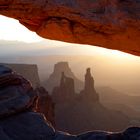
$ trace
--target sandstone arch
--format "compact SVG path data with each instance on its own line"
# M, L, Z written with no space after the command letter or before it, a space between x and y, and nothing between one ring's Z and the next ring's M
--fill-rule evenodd
M84 1L78 0L10 0L4 1L6 0L0 0L0 14L3 15L14 18L19 20L19 22L42 37L50 39L59 40L74 43L95 45L107 48L119 50L130 53L136 55L140 56L140 38L139 40L140 32L140 0L82 0Z

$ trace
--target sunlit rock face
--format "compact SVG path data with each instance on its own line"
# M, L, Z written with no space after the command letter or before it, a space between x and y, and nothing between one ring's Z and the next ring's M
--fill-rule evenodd
M80 0L21 0L10 0L6 1L4 0L0 0L0 14L17 19L25 26L29 29L36 32L39 35L45 38L56 40L58 40L75 43L95 45L107 48L119 50L130 53L136 55L140 55L140 38L139 40L140 32L140 1L138 0L91 0L82 1Z
M38 140L46 139L49 140L100 140L98 139L107 140L139 140L140 132L140 128L135 127L127 129L126 131L119 133L115 133L115 134L107 132L103 132L99 131L91 132L75 136L65 133L59 132L57 131L46 122L46 120L41 114L34 112L34 108L36 104L37 97L35 91L34 93L31 85L30 82L25 79L21 76L18 75L9 68L0 65L0 139L5 140Z

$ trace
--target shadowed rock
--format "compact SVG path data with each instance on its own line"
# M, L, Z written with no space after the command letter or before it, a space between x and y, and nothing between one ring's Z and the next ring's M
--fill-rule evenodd
M12 71L11 69L4 66L0 66L0 118L2 118L6 116L13 115L24 110L26 110L32 108L35 104L35 103L37 96L33 91L32 84L31 86L30 82L25 79L21 76Z
M128 126L130 122L129 118L127 116L120 112L114 110L114 111L104 107L99 101L99 97L94 87L94 80L90 72L90 68L88 68L86 72L85 79L85 85L84 90L79 93L81 94L76 94L74 90L74 81L73 79L66 76L65 76L64 72L62 72L60 81L60 85L57 87L55 87L52 93L52 97L55 104L55 128L59 130L68 132L73 134L77 134L82 133L85 131L90 131L94 129L99 130L103 130L118 131L122 130Z
M54 111L55 107L55 105L53 101L52 102L52 98L49 94L45 89L46 88L40 87L38 88L36 88L36 92L38 93L39 97L37 107L37 112L43 113L49 122L54 126L55 126L55 118L54 120L55 115Z
M64 41L74 43L95 45L111 49L115 49L134 54L135 55L140 55L140 38L139 40L140 32L140 1L138 0L77 0L19 0L0 0L0 14L17 19L22 24L32 31L36 32L39 35L45 38Z
M37 65L33 64L15 64L9 63L11 64L2 64L9 67L21 75L27 79L29 79L31 81L33 88L39 87L40 85L40 81L38 72L38 68Z
M49 140L101 140L139 140L140 134L140 128L136 127L127 129L126 131L118 133L112 134L114 133L94 131L96 132L90 132L76 136L77 135L71 135L69 134L56 131L48 124L46 120L42 115L37 113L33 111L35 106L36 100L36 94L33 90L31 84L25 79L21 76L18 75L10 69L6 67L2 66L0 66L0 77L2 84L0 88L0 98L1 96L0 105L0 117L4 117L0 119L0 139L3 140L40 140L44 139ZM12 75L14 80L14 75L18 81L16 84L11 82L11 80L7 80L7 75ZM10 88L10 90L7 89Z
M52 93L52 97L55 103L60 102L65 102L69 101L68 102L74 99L75 97L75 93L74 80L72 78L65 76L64 72L63 71L61 75L60 86L54 88Z
M87 101L98 102L99 100L99 96L96 92L94 85L94 81L93 77L92 77L90 72L90 68L87 68L85 76L85 86L83 92L82 90L80 94L84 97L82 98L89 100Z
M73 79L75 84L75 90L79 92L80 91L82 86L83 86L83 82L78 79L72 71L70 67L69 66L68 62L59 62L55 64L54 67L53 73L49 76L48 80L44 82L44 88L45 86L47 90L51 93L54 87L58 86L59 84L60 79L61 77L61 73L64 72L66 76Z

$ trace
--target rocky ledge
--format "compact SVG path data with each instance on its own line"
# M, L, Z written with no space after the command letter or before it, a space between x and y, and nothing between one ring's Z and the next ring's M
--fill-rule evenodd
M36 112L35 111L36 104L37 98L36 92L33 90L32 86L29 81L28 81L21 76L11 70L11 69L1 65L0 68L0 139L3 140L57 140L140 140L140 128L136 127L133 127L129 128L123 132L116 133L106 132L96 131L92 132L88 132L84 134L76 135L72 135L65 133L57 131L49 124L47 122L43 115L40 114Z
M25 26L29 29L35 32L39 35L45 38L64 41L69 42L83 44L87 44L99 46L107 48L119 50L137 55L140 55L140 38L139 40L140 32L140 0L0 0L0 14L17 19Z

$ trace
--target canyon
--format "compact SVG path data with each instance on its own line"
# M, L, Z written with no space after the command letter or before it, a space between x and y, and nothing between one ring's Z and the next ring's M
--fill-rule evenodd
M114 131L114 132L123 130L125 128L130 125L130 119L124 114L120 111L112 110L105 107L103 105L100 101L99 96L99 95L96 91L94 85L94 79L91 74L90 69L91 68L87 68L85 76L85 80L84 85L82 90L78 93L75 92L75 88L74 79L70 77L69 77L62 71L59 85L53 88L53 90L51 94L53 100L55 104L55 109L54 107L55 113L55 128L58 130L64 131L69 133L74 134L84 133L85 131L98 130L103 130Z
M103 132L99 131L89 132L83 134L77 135L73 135L55 130L54 129L46 120L43 116L35 111L36 110L37 100L37 94L33 89L31 83L20 75L15 72L11 69L5 66L1 65L0 66L0 109L0 133L1 139L6 140L12 140L10 139L19 140L28 140L26 139L35 140L39 140L43 139L52 140L69 140L67 139L74 140L96 140L100 139L105 140L126 140L130 139L131 140L139 140L140 132L140 128L137 127L133 127L129 128L122 132L116 133ZM16 92L12 92L13 94L12 93L11 95L11 90ZM12 129L15 128L17 129Z
M140 13L139 15L140 7L140 0L105 0L93 1L89 0L85 1L77 0L28 0L0 0L0 14L17 19L22 24L30 30L35 32L42 37L49 39L58 40L73 43L94 45L111 49L119 50L125 52L140 56L140 42L139 38L140 32ZM12 139L17 140L38 139L36 140L44 139L57 140L61 139L82 140L95 140L99 139L108 140L139 140L140 132L140 128L137 127L129 128L123 131L117 133L113 133L100 131L88 132L84 134L74 135L68 135L70 134L60 132L54 129L44 116L35 111L42 111L48 118L53 123L52 117L55 117L55 114L36 108L38 97L37 92L41 95L39 105L44 107L44 100L49 98L48 106L50 111L54 110L54 105L50 98L47 91L41 88L34 91L31 83L23 77L11 69L0 65L0 130L0 135L3 140L8 140ZM72 84L72 94L74 88L73 84L74 80L63 73L62 76L62 81L66 78L66 83L64 83L64 90L67 82ZM87 100L91 99L91 95L90 93L89 98L85 99L84 96L86 93L86 85L81 94L80 100L84 98L85 105L84 103L83 109L87 104ZM95 106L99 106L98 98L95 93L93 98L96 102ZM73 100L69 100L69 95L67 101L74 103L72 104L75 105ZM63 109L59 108L64 114L66 113ZM76 123L73 127L76 133ZM57 87L61 92L61 85ZM109 119L109 123L116 120ZM90 76L92 83L93 85L94 80ZM58 118L63 123L62 117ZM81 109L81 104L78 109ZM59 125L55 124L56 128ZM85 125L89 126L86 122ZM68 109L66 105L66 111ZM125 120L121 122L125 123ZM102 129L102 125L101 127L98 129ZM94 90L92 89L89 93ZM16 130L12 128L17 128Z

